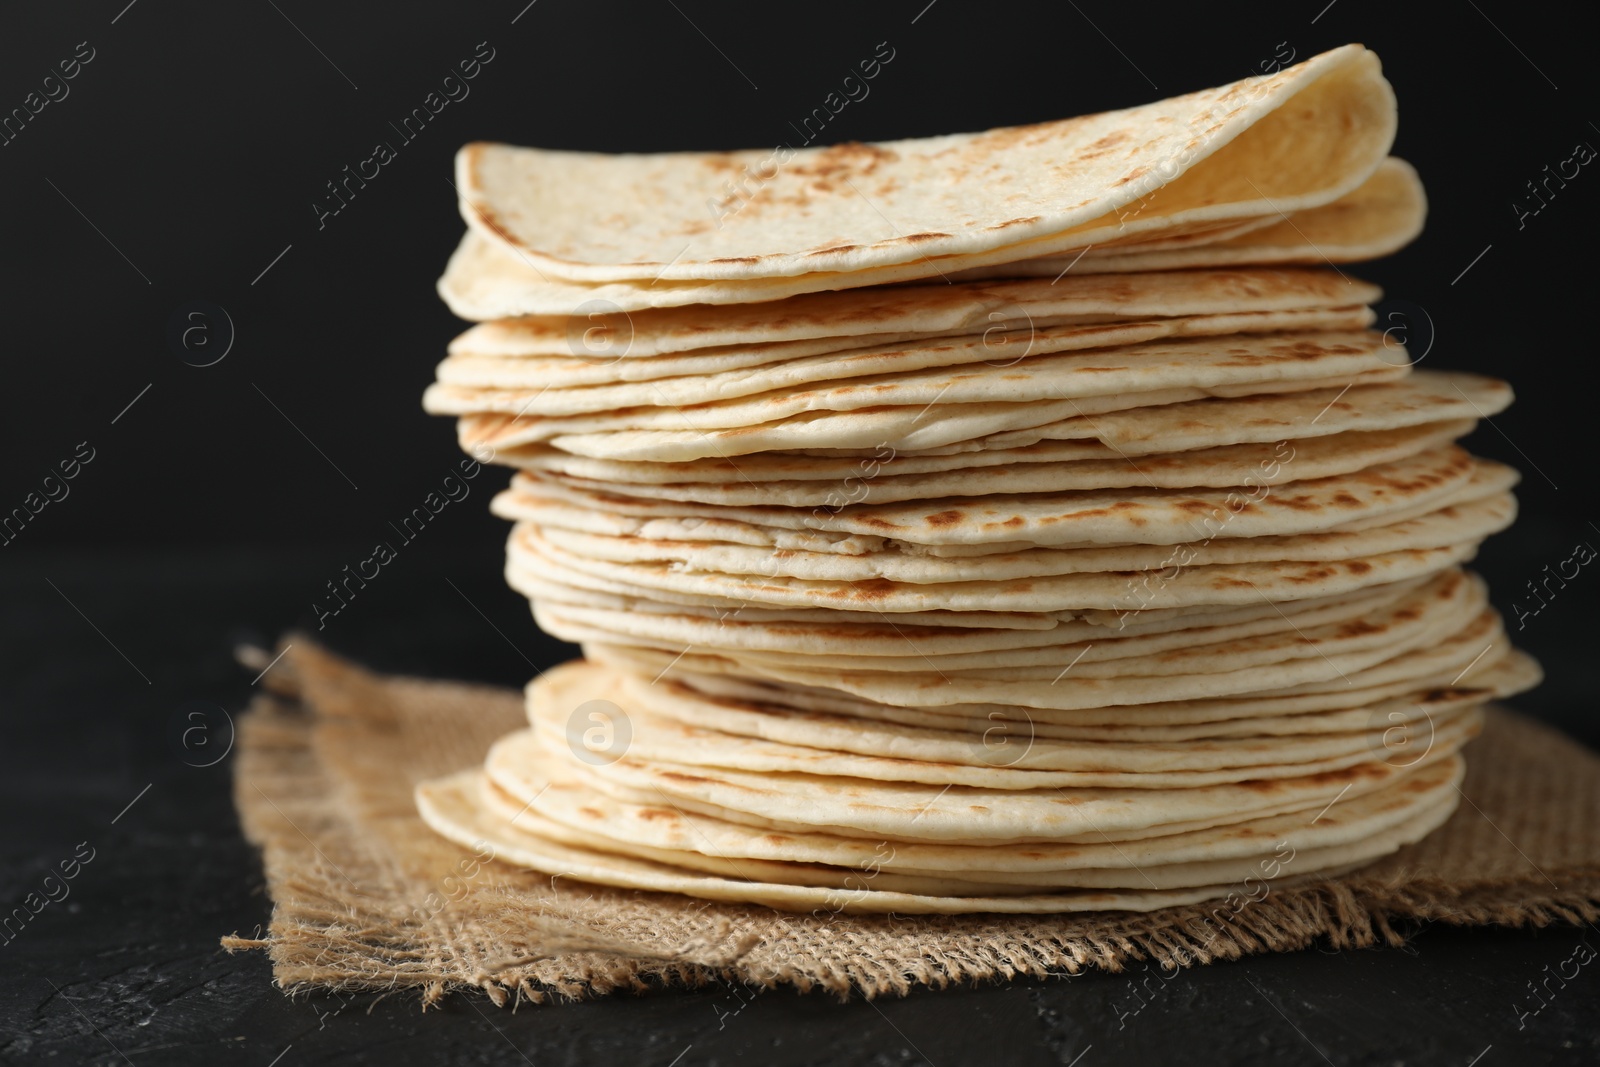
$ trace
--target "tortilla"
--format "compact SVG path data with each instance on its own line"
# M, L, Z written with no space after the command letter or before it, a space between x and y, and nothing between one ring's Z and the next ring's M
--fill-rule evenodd
M1384 159L1396 128L1394 99L1374 53L1349 44L1273 74L1129 109L1029 126L869 145L853 144L795 150L779 162L764 151L611 156L470 143L457 155L456 182L467 224L541 273L568 281L658 283L713 280L747 284L758 279L837 275L869 285L937 275L933 260L994 255L1009 261L1112 240L1137 239L1322 206L1361 186ZM726 179L754 171L761 191L733 213L708 214L704 206ZM600 213L609 219L603 229L590 223ZM887 220L897 218L913 229L906 233ZM866 244L853 235L880 234Z

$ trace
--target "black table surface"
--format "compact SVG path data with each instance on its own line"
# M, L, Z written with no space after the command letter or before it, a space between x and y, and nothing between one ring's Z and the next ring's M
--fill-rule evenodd
M16 507L80 446L102 457L0 555L0 926L62 861L94 851L64 897L0 938L0 1062L22 1064L600 1063L1039 1064L1187 1063L1480 1064L1596 1063L1600 1058L1595 966L1563 981L1589 930L1420 929L1405 949L1307 949L1161 976L1143 971L939 990L874 1003L721 988L505 1011L465 994L424 1015L416 995L286 998L261 953L224 954L218 936L263 929L271 913L259 859L238 833L228 757L209 765L180 743L196 709L218 749L253 688L231 650L314 622L309 603L459 462L451 426L417 405L449 338L461 329L431 289L462 228L450 183L455 148L474 139L609 152L787 144L822 104L836 111L819 143L880 140L1042 121L1188 92L1357 40L1377 49L1403 103L1396 153L1416 164L1429 189L1428 231L1401 253L1358 269L1390 294L1378 323L1428 365L1511 376L1520 401L1473 437L1473 450L1520 467L1523 518L1477 560L1518 640L1543 660L1550 680L1516 704L1595 745L1600 676L1592 662L1595 573L1568 574L1578 542L1596 543L1592 388L1595 179L1570 176L1595 138L1593 37L1571 5L1339 3L1115 4L810 3L787 11L722 0L609 3L489 1L11 4L0 32L0 67L9 73L0 190L6 194L6 367L0 398L0 510ZM497 571L502 528L478 490L424 533L318 636L332 647L382 669L518 685L570 651L541 635ZM398 130L472 54L496 57L418 136ZM897 56L864 97L837 113L835 89L879 48ZM333 185L391 137L402 152L346 204ZM185 340L196 304L207 307L204 358Z
M915 993L877 1002L722 987L501 1011L479 994L458 994L424 1014L417 994L287 997L275 987L265 955L221 951L218 936L262 929L271 911L257 854L242 840L230 798L230 758L206 767L176 740L175 724L209 702L236 714L249 698L251 678L230 657L236 642L270 643L279 628L305 622L304 601L335 554L313 549L100 555L43 552L0 560L7 742L0 749L5 830L0 882L9 909L84 842L95 851L69 888L0 948L0 1059L7 1063L258 1064L358 1063L589 1064L1079 1064L1190 1062L1479 1065L1596 1062L1600 1049L1593 968L1562 983L1590 930L1420 929L1407 947L1335 951L1326 946L1192 969L1168 978L1147 969ZM418 553L319 636L333 647L384 669L519 683L536 664L558 660L565 649L537 633L523 603L505 588L490 558L469 567L448 553ZM1521 705L1594 740L1575 714L1593 699L1581 686L1582 640L1552 625L1539 646L1554 679ZM1516 570L1521 543L1513 533L1487 564ZM228 742L226 721L210 720L219 747Z

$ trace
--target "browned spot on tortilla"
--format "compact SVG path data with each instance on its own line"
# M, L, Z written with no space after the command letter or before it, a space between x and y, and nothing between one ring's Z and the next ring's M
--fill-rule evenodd
M1112 185L1117 186L1124 185L1136 180L1149 172L1149 167L1141 165L1135 168L1126 175L1116 180Z
M936 527L952 526L960 522L964 517L964 513L958 510L947 510L926 516L925 521L929 526Z
M1392 769L1380 764L1359 764L1342 770L1329 771L1294 779L1262 779L1242 781L1238 785L1254 792L1267 794L1284 791L1297 784L1314 788L1327 787L1335 791L1340 787L1365 779L1380 780L1390 775Z
M1336 572L1334 567L1328 566L1320 566L1308 569L1297 575L1289 575L1286 580L1295 584L1306 584L1321 581L1333 577Z
M1113 148L1130 140L1131 134L1125 130L1118 130L1110 133L1094 142L1077 154L1077 159L1093 159L1107 153Z
M850 582L850 590L839 590L828 595L838 598L851 597L866 600L878 600L886 598L896 590L896 584L886 579L877 578Z
M897 153L882 146L857 142L844 142L819 151L813 156L799 158L789 164L787 170L790 175L809 180L808 185L814 192L854 193L844 182L847 178L869 176L883 163L899 159Z
M846 252L854 250L861 246L854 244L844 244L816 250L806 253L807 257L814 257Z

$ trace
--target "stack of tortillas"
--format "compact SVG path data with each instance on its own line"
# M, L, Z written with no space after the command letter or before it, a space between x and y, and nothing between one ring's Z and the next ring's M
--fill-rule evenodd
M1538 666L1510 648L1480 580L1461 569L1482 539L1513 521L1515 473L1451 443L1512 400L1503 382L1416 368L1400 337L1372 329L1378 291L1335 265L1392 252L1421 230L1424 196L1412 168L1389 156L1395 104L1373 53L1351 45L1274 75L1114 113L986 133L817 149L614 157L472 144L459 154L458 185L469 230L439 286L450 307L479 324L455 340L425 403L459 419L463 446L519 470L494 510L515 521L506 574L548 632L582 644L587 658L546 672L528 687L529 727L498 742L484 767L421 787L418 806L435 830L508 861L590 882L803 909L910 912L1144 910L1353 868L1419 839L1449 817L1483 702L1534 685Z

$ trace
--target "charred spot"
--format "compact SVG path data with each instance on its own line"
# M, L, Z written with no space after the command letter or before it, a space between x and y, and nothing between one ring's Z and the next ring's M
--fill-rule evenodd
M958 523L965 517L963 512L956 510L947 510L925 516L925 521L928 525L936 528L952 526Z

